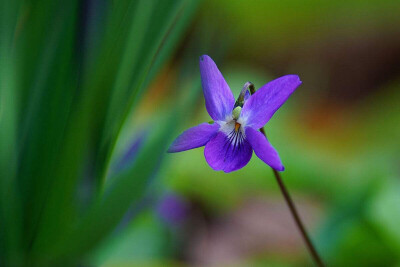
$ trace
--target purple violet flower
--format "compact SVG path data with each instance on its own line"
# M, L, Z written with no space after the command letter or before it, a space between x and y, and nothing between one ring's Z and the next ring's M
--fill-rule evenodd
M236 103L233 95L228 85L212 59L204 54L200 59L200 68L202 84L206 107L209 114L214 121L212 124L204 123L187 130L177 137L167 152L174 153L205 146L204 153L207 163L215 170L222 170L226 172L232 172L245 166L251 159L253 150L259 158L275 170L283 171L284 167L277 152L262 133L257 131L268 122L273 115L301 83L298 75L287 75L274 80L261 87L257 92L250 96L247 90L242 102L238 106L240 95Z
M171 193L164 196L161 201L157 207L157 212L160 217L166 222L172 225L176 225L180 223L185 220L188 215L189 211L189 206L185 199L176 194Z

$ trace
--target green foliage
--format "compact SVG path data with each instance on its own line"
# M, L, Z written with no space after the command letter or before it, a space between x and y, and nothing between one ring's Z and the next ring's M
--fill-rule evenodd
M0 264L17 264L40 265L63 263L75 264L113 230L130 205L142 197L147 182L165 151L165 147L170 138L167 123L172 119L164 118L164 122L153 128L134 165L110 178L110 163L123 126L141 94L163 64L168 59L192 16L198 1L146 0L130 1L55 1L51 0L33 1L1 1L0 62ZM87 206L83 210L76 194L84 180L88 180L92 189Z

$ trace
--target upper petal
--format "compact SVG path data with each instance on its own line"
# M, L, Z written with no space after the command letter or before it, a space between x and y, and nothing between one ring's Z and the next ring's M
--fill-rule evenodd
M199 125L191 128L185 131L175 139L175 140L171 145L168 150L169 153L179 152L199 147L204 146L217 132L220 126L219 124L215 123L211 124L207 123L203 123Z
M224 120L226 116L231 113L235 102L234 97L228 85L212 59L208 55L204 55L200 57L200 65L201 79L205 101L207 111L213 120Z
M272 168L279 171L283 171L284 168L277 152L272 146L264 135L260 132L250 127L246 127L245 131L247 140L251 145L254 150L255 154L262 160Z
M215 170L222 170L225 172L231 172L239 169L243 167L250 161L252 154L252 149L249 143L244 139L239 142L241 140L233 138L225 133L220 131L206 144L204 152L205 157L208 164Z
M241 118L246 121L246 125L255 128L260 128L266 124L273 115L289 97L294 91L301 83L300 78L296 75L286 75L270 82L266 84L258 90L257 90L255 94L250 97L248 101L246 101L242 109Z

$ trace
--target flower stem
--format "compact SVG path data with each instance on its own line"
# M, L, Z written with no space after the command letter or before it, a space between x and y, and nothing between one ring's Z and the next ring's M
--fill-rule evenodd
M325 265L322 260L314 246L303 224L299 215L292 199L285 185L284 184L279 172L274 169L272 169L275 177L282 193L292 215L294 219L296 225L299 230L304 241L316 265L320 267L324 267ZM256 91L254 86L251 82L247 82L243 87L242 92L247 88L252 96ZM259 129L262 134L266 137L266 133L263 127Z
M314 246L302 222L297 210L291 197L285 185L284 184L279 172L277 170L273 169L272 169L275 177L282 193L293 217L298 229L301 233L303 240L305 243L316 265L320 267L324 267L325 266L322 260ZM265 137L266 135L264 129L265 128L261 128L260 131Z

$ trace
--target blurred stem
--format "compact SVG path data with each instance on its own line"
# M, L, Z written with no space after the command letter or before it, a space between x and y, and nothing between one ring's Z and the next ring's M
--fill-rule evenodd
M279 172L277 170L273 169L272 169L275 177L282 193L288 206L296 224L298 228L301 233L304 243L305 242L308 249L314 261L317 266L323 267L325 266L311 240L303 224L299 215L292 199L285 185L284 184ZM263 128L261 132L265 135Z
M294 219L296 225L299 230L306 245L316 265L320 267L324 267L325 265L321 259L310 238L306 230L297 210L293 201L278 171L274 169L272 169L280 189L283 195L287 205ZM255 87L251 82L247 82L245 85L249 90L252 96L255 92ZM259 129L262 134L266 137L266 133L263 127Z

